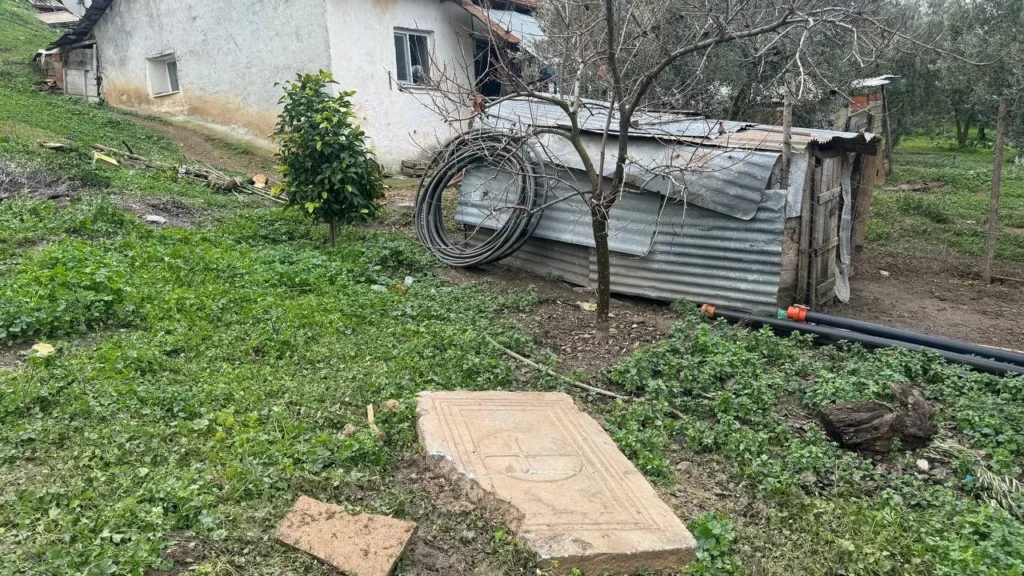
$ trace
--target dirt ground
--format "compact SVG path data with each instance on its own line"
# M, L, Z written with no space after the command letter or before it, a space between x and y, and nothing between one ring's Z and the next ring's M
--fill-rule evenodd
M441 268L435 272L455 283L484 282L501 289L526 289L533 285L537 291L538 304L530 312L513 314L510 319L523 330L535 338L535 342L556 355L561 373L580 371L594 377L603 369L614 365L641 346L658 341L666 335L675 321L675 313L664 303L640 299L613 298L611 310L611 338L607 344L597 344L594 339L594 314L585 310L581 305L596 301L593 291L573 286L564 282L555 282L504 266L492 265L484 268L461 269Z
M258 173L266 175L272 180L276 180L275 161L269 152L254 149L250 146L232 142L225 138L221 138L201 132L187 125L172 121L133 115L123 115L125 119L158 132L178 144L185 156L198 162L215 166L251 176Z
M851 281L851 301L847 304L835 303L824 310L829 313L915 331L1009 349L1024 350L1024 330L1021 325L1024 312L1024 284L1011 282L984 285L977 276L978 263L953 257L931 257L920 255L866 255L855 264L856 272ZM1001 264L999 274L1024 279L1024 267Z

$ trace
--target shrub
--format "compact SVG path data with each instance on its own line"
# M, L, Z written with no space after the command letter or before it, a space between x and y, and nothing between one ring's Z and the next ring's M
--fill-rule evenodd
M284 180L274 191L287 194L289 205L302 207L307 213L329 224L331 245L336 244L338 223L359 219L372 219L380 209L376 201L383 196L383 171L373 159L365 141L365 134L355 122L351 99L355 92L341 92L336 97L328 93L329 86L336 83L329 72L321 71L315 74L299 74L296 80L285 85L285 95L279 100L284 106L274 136L280 143L280 168Z

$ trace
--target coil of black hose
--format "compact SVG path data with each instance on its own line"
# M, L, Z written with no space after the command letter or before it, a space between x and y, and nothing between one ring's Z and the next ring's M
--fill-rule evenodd
M414 208L415 229L420 242L445 263L458 267L478 266L504 259L519 250L532 234L539 222L546 195L544 188L543 164L526 138L505 132L490 130L477 130L457 137L435 155L431 163L432 174L421 181ZM492 164L496 160L519 180L517 201L503 225L475 246L454 243L445 228L442 201L442 193L465 169L482 164Z

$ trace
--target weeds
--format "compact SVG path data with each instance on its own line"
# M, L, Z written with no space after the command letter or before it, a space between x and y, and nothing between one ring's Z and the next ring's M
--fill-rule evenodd
M838 448L815 421L817 407L849 400L891 400L890 382L915 382L939 408L938 418L985 453L998 473L1019 475L1023 462L1017 422L1024 418L1020 379L1003 379L967 373L936 358L890 350L869 353L855 347L814 349L803 338L776 338L767 330L751 331L721 323L710 324L687 306L682 308L684 317L665 341L641 350L612 370L611 380L627 390L642 392L649 399L630 410L610 410L608 427L624 450L655 480L665 479L673 450L715 454L748 497L766 507L763 514L745 518L736 528L734 547L726 548L727 535L706 545L693 573L833 574L1016 574L1024 567L1024 527L1001 509L974 498L961 470L942 476L915 474L913 455L903 456L897 470L879 467L871 460ZM704 534L730 534L719 516L710 516L692 525ZM682 419L659 418L658 403L666 403L684 414Z
M980 256L984 253L988 200L992 183L992 151L982 149L959 151L954 154L943 152L942 143L920 138L905 141L898 152L894 170L887 183L888 187L876 190L872 205L872 218L869 228L869 241L873 247L901 255L910 251L925 252L937 249L950 250L962 256ZM1016 231L1024 228L1024 169L1007 162L1004 166L999 219L1002 230L997 249L997 259L1014 262L1024 262L1024 236ZM903 191L900 185L938 183L933 191L930 186L923 191Z

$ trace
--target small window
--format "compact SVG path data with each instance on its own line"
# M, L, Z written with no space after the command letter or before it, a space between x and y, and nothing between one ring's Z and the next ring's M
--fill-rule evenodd
M430 40L430 32L418 32L395 29L394 39L396 54L396 65L398 81L402 83L417 85L425 85L429 83L430 75L430 58L429 54Z
M180 89L177 63L174 54L170 54L148 59L147 60L147 70L149 78L151 96L155 97L178 93Z

